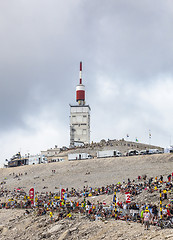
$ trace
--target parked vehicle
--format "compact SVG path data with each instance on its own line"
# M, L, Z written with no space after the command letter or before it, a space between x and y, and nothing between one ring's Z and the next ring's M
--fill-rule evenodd
M138 153L141 155L146 155L147 154L147 150L142 150Z
M97 158L114 157L121 157L122 156L121 152L120 152L116 150L105 150L103 151L98 151L97 154Z
M159 153L159 154L163 154L165 152L160 150Z
M159 150L157 149L149 149L148 151L147 149L147 154L158 154L159 152Z
M62 158L54 158L56 159L52 159L51 162L61 162L65 160Z
M68 154L68 159L69 161L74 160L78 160L89 159L93 158L90 154L86 153L71 153L73 154Z
M128 152L128 156L130 156L139 155L139 151L137 150L131 149L133 150L129 150Z
M171 147L168 147L164 149L164 153L173 153L173 146L169 146Z

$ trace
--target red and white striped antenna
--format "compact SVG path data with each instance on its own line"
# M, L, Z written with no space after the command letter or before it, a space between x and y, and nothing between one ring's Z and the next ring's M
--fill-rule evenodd
M76 90L76 101L77 101L79 105L85 105L85 87L82 83L82 61L80 62L80 66L79 81L79 85L77 85Z
M82 60L80 63L80 76L79 74L80 80L80 84L82 84Z

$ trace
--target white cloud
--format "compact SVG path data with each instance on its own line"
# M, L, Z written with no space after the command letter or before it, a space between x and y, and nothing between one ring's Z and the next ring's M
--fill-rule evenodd
M140 141L147 142L149 128L152 132L152 143L166 146L173 131L172 124L172 104L173 71L172 67L173 57L173 34L172 30L173 12L172 1L157 0L153 1L117 1L111 0L107 2L102 0L89 1L85 0L49 1L44 0L32 1L0 1L0 36L1 40L0 49L1 54L0 59L0 137L0 162L22 148L25 151L40 152L43 148L50 147L56 144L60 146L69 144L69 103L75 102L75 87L78 82L79 61L84 61L84 83L87 89L86 94L87 103L91 105L91 140L98 141L103 138L122 138L128 133L133 140L137 136Z
M101 74L98 74L96 82L97 96L97 100L98 98L100 102L102 102L106 103L116 99L120 92L119 86L116 81L115 81L108 76L107 76L103 73L99 73Z

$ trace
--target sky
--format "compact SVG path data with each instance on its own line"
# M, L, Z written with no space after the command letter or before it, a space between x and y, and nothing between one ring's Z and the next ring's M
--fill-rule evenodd
M23 155L27 153L36 154L55 146L69 146L70 138L69 120L70 110L69 104L75 104L75 88L79 81L79 62L83 61L83 82L86 87L86 102L91 108L91 141L97 142L103 139L124 139L133 141L137 138L140 143L149 143L149 129L151 133L150 144L165 147L173 143L173 126L172 122L173 116L173 34L173 0L147 0L143 1L135 0L65 0L20 0L16 1L10 0L0 0L0 166L13 155L20 150Z

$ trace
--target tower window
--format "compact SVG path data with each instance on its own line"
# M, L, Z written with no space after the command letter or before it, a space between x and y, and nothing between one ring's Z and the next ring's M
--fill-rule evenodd
M83 134L86 134L87 133L86 129L83 129Z

